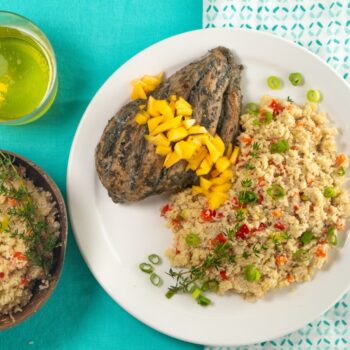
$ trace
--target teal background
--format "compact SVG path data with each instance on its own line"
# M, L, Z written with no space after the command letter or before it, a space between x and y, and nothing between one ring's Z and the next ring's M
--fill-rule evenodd
M103 82L122 64L139 51L160 40L182 32L202 28L202 0L21 0L0 0L0 9L19 13L34 21L48 36L56 52L59 72L59 91L53 106L43 118L32 124L20 127L10 127L0 126L0 148L11 150L31 159L46 170L58 184L66 196L66 170L70 147L76 129L82 115L89 102ZM96 349L197 349L199 346L181 342L161 334L145 326L122 310L101 288L93 277L82 259L70 230L67 254L62 277L56 290L45 306L34 316L22 324L0 334L0 350L43 349L85 350Z

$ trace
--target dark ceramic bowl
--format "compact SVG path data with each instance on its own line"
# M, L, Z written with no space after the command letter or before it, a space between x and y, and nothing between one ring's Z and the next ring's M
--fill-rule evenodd
M28 318L40 309L49 298L56 286L60 276L63 265L67 241L68 228L66 207L61 193L54 181L49 177L45 171L29 160L11 152L3 150L0 151L11 156L14 160L14 164L22 167L26 169L26 177L31 180L37 186L52 194L53 199L56 204L58 212L56 220L60 223L60 246L56 248L55 247L53 264L50 272L52 279L48 288L41 290L34 288L33 292L33 296L28 304L24 307L22 311L13 314L12 317L0 315L0 331L16 325Z

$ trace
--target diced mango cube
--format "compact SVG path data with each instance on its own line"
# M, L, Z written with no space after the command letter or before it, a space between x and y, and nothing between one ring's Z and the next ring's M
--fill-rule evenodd
M224 184L212 186L211 191L214 192L220 192L225 193L229 191L231 189L232 185L231 183L224 183Z
M226 200L228 200L228 195L225 193L216 192L214 193L210 193L208 196L208 205L211 210L213 210L218 209L221 205L225 203Z
M202 126L198 125L195 125L193 126L188 129L188 133L191 135L198 134L206 134L207 132L206 128Z
M167 136L168 138L171 142L175 142L179 141L188 136L188 132L187 131L184 127L180 126L180 127L172 129L167 132Z
M169 146L158 145L156 148L156 153L160 155L166 156L168 154L172 152L172 148Z
M181 159L185 159L187 160L191 158L197 149L197 146L194 144L188 141L180 141L175 144L174 151L178 154Z
M151 118L147 121L149 132L150 133L156 129L156 128L163 120L164 119L163 116L158 116L160 117L155 117Z
M215 170L212 170L210 174L212 178L214 178L220 175L220 173L217 169L213 169Z
M170 119L174 117L174 114L170 107L168 102L165 100L155 100L154 102L154 106L155 110L165 117L166 119Z
M170 152L172 153L168 153L165 159L164 163L164 167L169 168L175 164L182 159L174 152Z
M175 105L176 107L176 111L177 115L191 116L192 114L192 107L187 101L180 97L176 102Z
M231 163L227 157L223 156L218 159L215 165L217 170L221 173L231 166Z
M239 154L240 150L239 147L235 146L231 156L230 159L230 161L233 165L236 164Z
M175 95L171 95L169 99L171 101L176 102L177 98L177 96Z
M219 176L212 179L211 180L212 184L215 185L222 185L226 183L231 179L229 177L228 179L228 174L225 174L225 172L223 173Z
M137 113L137 114L134 119L137 124L142 125L147 124L147 122L149 118L146 114L142 113Z
M214 162L214 163L219 159L221 155L219 151L217 150L216 146L212 143L213 139L211 141L208 137L208 139L205 139L205 144L209 152L212 162Z
M193 126L196 122L196 120L194 119L185 119L183 122L184 127L187 129L188 129Z
M204 190L202 187L198 186L192 186L192 193L196 195L201 194L208 196L206 195L208 195L208 191Z
M208 152L206 148L205 147L201 147L199 151L194 154L193 157L188 160L188 164L186 168L186 170L190 170L190 169L194 171L198 168L201 163L206 156Z
M225 145L223 141L219 135L215 135L213 139L212 138L212 142L220 154L221 157L224 153L225 149Z
M204 189L205 190L209 190L212 185L211 181L207 179L202 176L200 178L200 187Z
M181 125L182 121L182 117L177 117L173 118L168 121L166 121L158 126L152 133L152 135L157 135L155 134L161 133L167 131L171 129L177 128Z
M155 76L146 75L141 78L141 81L148 85L151 85L158 86L160 82L160 79L156 76Z
M156 117L160 116L160 114L158 110L156 108L156 100L151 96L148 98L147 111L152 117Z
M131 97L132 100L141 99L147 99L147 96L141 84L142 83L137 83L133 88L132 92Z
M170 141L168 140L164 134L161 133L154 136L152 135L145 135L145 138L150 142L155 145L160 146L158 145L165 146L165 147L170 145Z
M226 169L222 174L223 177L227 179L228 179L228 180L233 178L233 173L232 169Z
M208 157L205 157L198 168L197 167L196 173L198 176L205 175L209 173L211 169L211 165L209 161L208 162Z

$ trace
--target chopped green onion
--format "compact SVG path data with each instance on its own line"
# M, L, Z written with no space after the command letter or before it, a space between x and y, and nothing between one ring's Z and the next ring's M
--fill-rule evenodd
M304 231L301 236L300 239L300 241L304 244L302 245L306 245L311 242L314 238L314 234L310 231Z
M260 108L258 104L251 102L245 105L244 112L247 114L251 114L256 115L260 112L259 111Z
M256 126L260 126L261 124L260 120L258 119L254 119L252 122L252 124Z
M159 256L156 254L152 254L148 256L148 259L152 264L157 265L161 264L161 260L160 256Z
M155 286L157 286L157 287L161 285L162 284L162 280L160 276L155 273L152 273L150 276L151 283Z
M201 294L201 290L200 288L196 288L192 293L192 297L195 299L197 299Z
M208 298L202 295L200 295L197 299L197 303L202 306L207 306L211 304L211 300Z
M210 291L215 292L217 291L219 287L219 283L215 280L210 280L203 283L202 288L201 288L203 292L205 292Z
M238 200L240 204L241 203L246 204L253 203L257 202L258 198L258 197L254 192L248 191L243 191L239 192Z
M271 76L267 78L267 84L269 88L274 90L279 89L280 89L281 85L281 81L278 77L274 76Z
M308 89L306 96L308 101L311 102L316 103L320 101L321 97L321 95L319 91L318 90L310 89L309 91Z
M171 298L176 294L174 291L170 290L168 290L166 294L165 293L166 298L170 299Z
M306 194L302 193L304 194L301 194L300 199L305 202L305 201L309 200L309 198Z
M336 235L335 228L333 227L329 229L327 234L326 239L328 243L334 246L336 246L338 242L337 233Z
M334 188L330 187L326 187L323 192L324 197L327 198L332 198L336 196L336 192Z
M284 153L289 150L289 144L287 140L281 140L279 141L270 145L270 149L271 153Z
M285 195L285 191L282 186L281 186L277 184L272 184L272 186L267 189L267 194L274 199L280 199L284 197Z
M250 282L256 282L260 280L261 276L261 274L258 268L253 264L249 265L245 268L245 270L244 275L246 280Z
M298 249L293 255L293 260L297 261L298 262L302 262L307 261L310 257L309 252L304 249Z
M340 167L337 171L337 175L340 176L344 176L346 172L344 167Z
M276 233L272 236L272 240L275 245L278 245L282 243L287 241L289 238L289 234L286 232L282 232L280 233Z
M265 114L264 119L264 123L267 124L271 123L273 119L273 113L270 111L266 111Z
M153 268L152 265L151 265L147 263L141 263L139 266L139 267L141 270L142 271L149 274L153 272Z
M189 233L186 237L185 239L188 246L195 247L199 245L200 243L200 238L198 234L194 233Z
M301 73L300 73L294 72L296 73L291 73L289 76L289 80L293 86L297 86L301 85L302 81L303 81L303 77Z

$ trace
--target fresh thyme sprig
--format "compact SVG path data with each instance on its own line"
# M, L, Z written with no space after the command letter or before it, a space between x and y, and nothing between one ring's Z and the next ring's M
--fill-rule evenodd
M10 219L10 225L2 232L10 234L11 237L16 237L20 239L25 243L26 249L26 256L34 265L41 266L48 275L52 264L53 256L52 250L57 246L58 238L54 233L50 231L45 218L40 218L38 214L37 207L23 180L14 164L14 160L9 156L0 151L0 194L9 198L17 200L17 204L8 209L6 213ZM19 232L18 229L12 229L12 222L16 220L22 221L26 227L26 231ZM13 185L16 181L16 186Z

